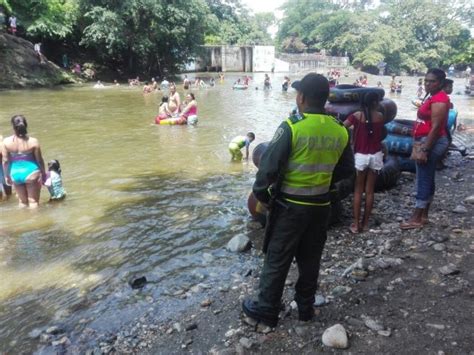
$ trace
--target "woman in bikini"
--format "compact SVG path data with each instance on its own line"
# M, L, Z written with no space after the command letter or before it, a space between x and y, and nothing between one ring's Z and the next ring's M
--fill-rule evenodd
M19 207L37 208L39 202L41 187L41 182L46 175L44 162L42 157L40 145L37 139L27 135L27 122L25 117L21 115L14 115L11 120L14 132L14 135L4 139L2 149L3 167L7 184L13 184L19 199Z

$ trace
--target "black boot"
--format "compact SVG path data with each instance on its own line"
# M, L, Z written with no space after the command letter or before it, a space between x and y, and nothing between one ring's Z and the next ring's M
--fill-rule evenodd
M275 311L262 311L258 306L258 302L250 299L245 299L242 304L242 309L245 315L255 320L273 328L277 326L278 320L278 311L274 312Z
M314 317L314 309L312 304L307 304L301 305L303 304L298 304L298 310L299 320L302 321L311 321Z

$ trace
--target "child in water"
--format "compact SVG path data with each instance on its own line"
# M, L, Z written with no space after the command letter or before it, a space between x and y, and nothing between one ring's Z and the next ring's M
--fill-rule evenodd
M383 159L382 144L384 128L384 117L378 110L380 98L376 93L370 92L363 97L362 104L363 110L354 113L349 116L344 123L344 126L349 127L354 126L353 135L353 145L355 156L355 167L357 172L355 184L353 207L354 221L350 227L350 231L354 234L365 231L368 229L370 215L373 207L374 199L374 190L376 178L378 173L383 167ZM362 195L365 190L365 206L363 219L360 218L361 210Z
M168 118L171 117L171 113L169 109L168 104L169 99L166 95L162 97L161 102L159 106L159 110L158 115L155 119L155 123L159 124L160 120L163 120Z
M233 139L232 140L229 145L229 152L231 153L231 157L232 161L241 161L243 156L241 150L244 146L246 149L246 153L245 160L248 160L249 154L249 147L251 142L255 140L255 135L253 132L249 132L246 136L238 136Z
M63 187L60 164L58 160L52 160L48 162L48 168L49 172L45 181L44 184L48 189L51 196L49 201L58 201L64 199L66 196L66 192Z
M417 98L422 99L423 95L423 80L421 77L418 81L417 87L417 91L416 94Z

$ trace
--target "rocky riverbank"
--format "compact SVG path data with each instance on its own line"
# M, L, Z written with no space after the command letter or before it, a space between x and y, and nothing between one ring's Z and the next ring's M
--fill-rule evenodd
M192 298L196 301L167 319L158 321L160 301L150 300L150 310L127 326L114 333L100 334L88 327L78 336L72 336L53 329L37 335L43 343L45 353L56 352L97 354L122 353L177 354L187 353L208 354L289 353L293 354L332 353L336 350L324 344L322 336L326 329L338 324L340 339L335 339L336 343L354 353L387 353L469 354L474 348L472 337L472 308L474 273L474 233L473 226L474 194L474 155L461 157L456 153L446 161L449 167L437 173L437 193L429 224L421 230L401 231L398 226L399 222L408 217L413 207L414 174L403 173L396 189L376 194L376 205L370 231L354 236L349 231L351 198L344 201L346 215L342 224L330 230L321 268L320 284L315 306L316 320L307 323L298 321L293 296L293 288L297 275L296 265L292 266L283 297L284 307L278 327L273 329L248 324L242 320L240 304L243 298L256 293L262 257L260 251L263 232L258 224L250 221L248 234L253 243L253 249L242 254L243 272L234 274L232 283L222 286L201 283L191 288L177 291L172 295L182 303ZM326 333L324 343L328 345ZM344 332L348 338L345 344Z
M77 80L68 73L62 70L56 65L46 59L41 64L34 50L33 44L25 39L0 32L0 90L36 87L47 87L62 84L74 83Z

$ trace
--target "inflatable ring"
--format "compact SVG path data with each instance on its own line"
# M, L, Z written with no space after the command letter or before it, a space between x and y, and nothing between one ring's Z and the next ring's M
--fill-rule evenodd
M384 162L384 166L379 172L376 178L375 185L375 191L377 192L387 190L395 187L401 175L399 164L397 157L395 156L388 155Z
M413 124L410 125L399 122L395 120L384 125L386 129L389 134L397 134L399 135L412 137L413 135Z
M353 103L337 103L327 102L325 106L326 112L334 116L342 122L351 114L362 109L359 103L351 102ZM384 99L380 102L380 106L379 110L383 113L384 117L384 122L387 123L393 120L397 113L397 107L394 101L388 99Z
M248 89L248 85L240 84L234 84L233 87L234 90L244 90Z
M413 143L413 139L412 137L395 134L388 134L383 143L386 147L389 153L392 153L406 155L410 155L412 150Z
M260 160L264 152L267 148L270 142L265 142L258 144L253 151L252 156L252 160L254 164L258 169L260 161Z
M389 133L404 135L412 135L415 122L414 120L402 119L395 119L394 121L385 125ZM449 111L447 123L447 128L449 132L453 133L457 125L457 118L458 112L454 109L450 109Z
M385 92L382 88L374 87L360 87L352 85L338 85L330 89L328 101L332 103L340 103L355 102L360 103L364 95L370 92L373 92L379 95L380 100L385 96Z
M397 160L399 168L400 171L404 171L414 173L416 172L416 166L415 161L406 156L394 156Z
M257 221L263 226L265 226L266 222L267 209L262 203L258 201L252 191L249 195L247 202L248 209L253 219Z
M185 125L187 124L187 120L183 118L179 117L177 118L170 118L157 121L156 124L163 125Z

